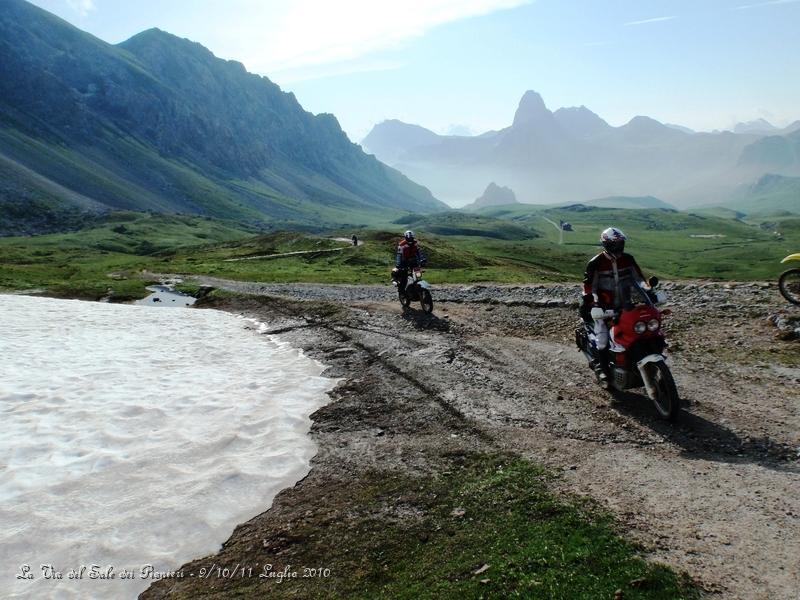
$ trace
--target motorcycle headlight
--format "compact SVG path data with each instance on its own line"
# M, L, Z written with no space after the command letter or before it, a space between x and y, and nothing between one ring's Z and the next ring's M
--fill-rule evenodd
M647 324L647 329L652 332L658 330L660 326L660 322L655 318L650 320Z
M647 328L647 325L642 321L637 321L634 326L634 330L636 334L641 334L645 332Z

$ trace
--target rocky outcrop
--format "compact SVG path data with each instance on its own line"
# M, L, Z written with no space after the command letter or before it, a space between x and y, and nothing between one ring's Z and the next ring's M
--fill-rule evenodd
M474 210L485 207L492 206L498 206L510 204L517 204L518 202L512 189L505 186L499 186L492 181L487 187L483 194L472 203L464 207L466 210Z

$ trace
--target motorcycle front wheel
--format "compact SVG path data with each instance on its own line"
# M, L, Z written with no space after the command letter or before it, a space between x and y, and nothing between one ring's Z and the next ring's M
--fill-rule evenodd
M410 299L405 292L399 290L398 294L399 300L403 308L406 308L410 306L411 301Z
M421 305L424 312L428 313L432 313L433 309L433 302L431 294L427 289L423 289L422 292Z
M662 361L647 363L645 368L649 370L649 374L656 390L656 396L653 400L655 406L658 413L661 418L669 421L673 421L677 420L680 410L680 401L677 389L669 368L666 363Z
M791 303L795 305L800 305L800 269L790 269L781 274L779 281L779 289L784 298Z

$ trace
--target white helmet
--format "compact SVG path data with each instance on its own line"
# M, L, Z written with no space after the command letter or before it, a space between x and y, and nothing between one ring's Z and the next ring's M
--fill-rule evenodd
M600 241L605 250L610 253L620 253L624 251L626 237L620 229L614 227L610 227L601 232Z
M415 235L414 231L410 230L408 230L404 232L403 236L406 241L410 243L412 243L415 239Z

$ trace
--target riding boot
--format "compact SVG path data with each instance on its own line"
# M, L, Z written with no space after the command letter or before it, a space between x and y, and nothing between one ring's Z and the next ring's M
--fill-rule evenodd
M602 380L609 381L611 377L611 373L609 361L610 359L610 350L607 348L603 349L598 350L599 375Z

